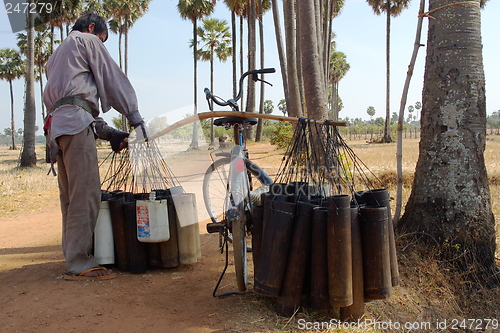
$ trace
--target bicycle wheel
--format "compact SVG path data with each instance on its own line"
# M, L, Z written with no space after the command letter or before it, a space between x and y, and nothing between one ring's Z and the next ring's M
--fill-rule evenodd
M222 222L224 211L224 202L227 194L228 178L231 159L226 157L217 160L211 165L206 170L202 187L203 187L203 197L206 210L213 223ZM268 186L273 182L266 173L251 161L247 161L247 168L252 175L252 190L255 191L263 186Z
M235 270L238 289L241 292L245 292L248 278L247 261L246 227L246 221L245 217L241 218L241 217L232 221L233 249Z
M228 212L226 217L224 210L226 197L228 193L228 178L230 166L231 158L223 158L214 162L206 171L203 184L203 193L205 206L210 217L214 223L221 222L226 218L230 221L233 247L233 253L237 284L239 291L244 292L246 288L248 278L247 261L247 245L246 241L247 229L247 225L246 221L247 217L246 211L250 209L251 205L248 198L238 204L238 209ZM266 187L273 181L259 167L250 161L246 161L251 167L246 166L252 175L253 189Z
M227 194L228 178L230 163L230 158L223 158L215 161L213 164L209 166L205 173L203 184L203 196L205 207L209 216L214 223L222 222L224 211L224 202Z

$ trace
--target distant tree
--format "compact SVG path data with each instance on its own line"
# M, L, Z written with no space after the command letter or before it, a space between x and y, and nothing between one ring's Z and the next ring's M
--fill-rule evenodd
M422 107L422 103L419 101L418 100L415 104L416 113L415 117L418 118L418 113Z
M393 112L392 115L391 119L391 123L397 123L398 119L398 115L397 112Z
M15 150L16 148L14 134L15 129L14 110L14 92L12 82L16 79L18 79L23 76L25 69L25 65L23 61L19 52L13 49L8 48L4 49L0 49L0 79L9 82L11 101L11 129L10 133L12 141L12 149Z
M136 21L144 15L149 9L149 4L151 0L108 0L104 2L104 9L108 11L111 15L112 19L110 23L110 29L114 32L118 32L120 35L119 42L120 62L120 66L122 66L121 56L121 36L124 35L124 68L123 68L126 75L128 75L128 43L129 31ZM127 120L125 116L122 116L122 130L127 132Z
M41 107L41 111L42 119L46 118L45 117L45 109L43 101L43 79L45 71L45 65L49 58L51 54L50 41L51 34L49 29L46 25L40 24L35 27L35 32L34 43L35 51L34 49L35 58L34 62L35 66L35 80L39 82L40 86ZM18 41L17 44L20 50L23 55L27 56L27 33L18 33L17 36Z
M409 105L408 108L409 115L408 116L408 123L411 123L411 121L413 118L413 113L415 109L413 105Z
M214 91L214 60L216 57L219 61L224 62L232 55L231 38L231 34L226 21L213 18L207 18L202 20L202 26L197 28L197 34L200 39L201 46L197 52L199 59L210 62L210 87L211 91ZM212 145L215 144L213 119L210 120L210 141ZM213 110L213 101L209 100L211 104ZM191 46L194 47L194 40Z
M366 111L369 116L370 116L370 120L372 120L372 117L375 115L376 111L374 107L373 106L369 106L367 109L367 111Z
M285 99L281 99L277 106L280 111L282 112L284 116L286 116L288 112L287 111L287 104Z
M264 104L264 108L263 109L265 114L271 114L273 112L274 108L273 101L271 100L265 100Z
M410 0L367 0L367 2L372 8L375 14L379 15L385 12L386 16L386 121L385 123L383 141L386 142L392 142L390 127L390 24L391 16L398 16L404 9L408 7Z
M346 59L346 55L342 52L338 51L334 51L334 48L333 48L330 60L330 74L329 81L332 86L332 100L330 104L332 105L333 116L333 120L338 120L338 115L340 111L339 106L339 97L338 88L340 80L346 75L350 68L350 66Z
M197 114L197 96L198 92L197 83L197 71L198 51L197 26L198 20L213 13L216 0L179 0L177 8L181 18L190 20L193 24L193 50L194 72L194 114ZM198 133L197 126L193 126L193 135L190 147L193 148L198 148Z

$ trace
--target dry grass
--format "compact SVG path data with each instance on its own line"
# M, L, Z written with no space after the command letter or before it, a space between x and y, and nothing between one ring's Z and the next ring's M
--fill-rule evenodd
M388 322L432 324L431 329L409 330L378 330L373 328L348 330L344 329L336 330L312 329L307 332L352 332L407 331L437 332L450 331L435 328L436 322L454 319L500 318L500 289L477 288L474 292L464 292L465 288L457 277L451 276L443 268L443 264L431 255L427 257L417 257L416 245L408 238L399 239L400 286L393 289L392 297L388 300L366 303L365 315L367 319ZM19 151L11 151L4 147L0 147L0 211L2 215L17 214L41 209L48 200L57 200L57 181L55 177L46 175L49 166L40 159L38 167L28 170L23 170L18 167ZM338 314L321 315L302 309L291 318L283 318L274 313L274 301L252 294L247 294L242 297L238 312L240 332L303 332L299 328L300 322L329 322L333 318L338 318ZM347 142L357 155L388 188L393 196L396 188L396 144L367 144L362 141ZM496 137L488 137L485 156L490 182L492 209L495 216L500 219L500 137ZM418 139L406 139L404 143L404 159L403 163L404 177L403 208L410 194L414 170L418 155ZM266 169L272 176L277 171L281 162L280 151L270 148L251 154L252 158L261 166L270 165ZM40 148L36 148L38 156L43 157L45 152ZM109 149L103 149L100 153L101 158L105 156ZM467 331L461 328L452 332ZM482 330L492 332L499 330Z

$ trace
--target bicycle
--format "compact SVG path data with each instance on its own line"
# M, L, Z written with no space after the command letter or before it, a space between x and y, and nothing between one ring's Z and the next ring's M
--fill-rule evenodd
M246 118L235 116L231 116L214 119L214 126L223 126L227 129L233 128L234 144L230 152L212 152L211 157L213 162L206 171L203 182L203 194L206 210L212 222L207 225L207 232L212 233L220 233L219 244L222 253L226 245L226 265L213 292L214 297L228 265L227 243L232 242L233 246L234 262L238 290L242 292L246 291L248 275L247 268L247 250L246 235L251 232L252 193L257 186L264 189L273 184L273 180L256 164L250 160L246 146L246 129L257 123L257 118ZM274 68L267 68L247 71L239 79L239 91L236 97L226 100L212 94L208 88L204 89L210 110L214 111L212 101L220 106L229 106L234 111L239 111L238 101L242 95L242 88L244 79L251 74L253 81L262 81L271 84L259 78L257 74L272 73L276 72Z

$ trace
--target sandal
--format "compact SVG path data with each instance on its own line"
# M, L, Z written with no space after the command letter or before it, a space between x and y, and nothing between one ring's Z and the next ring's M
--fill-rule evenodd
M96 276L87 276L88 273L99 270L107 270L107 268L103 267L94 267L96 268L92 268L88 269L77 275L65 274L64 277L65 280L76 281L85 281L100 280L104 280L113 279L116 277L116 273L106 274L108 275Z

